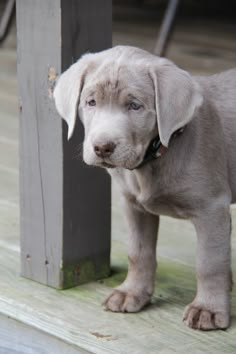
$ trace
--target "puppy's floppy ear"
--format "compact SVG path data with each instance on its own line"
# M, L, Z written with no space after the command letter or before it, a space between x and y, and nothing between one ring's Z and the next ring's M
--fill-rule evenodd
M172 134L177 130L190 122L194 114L195 109L201 105L203 100L199 84L185 71L180 69L172 63L165 59L159 59L162 61L155 69L154 66L150 74L154 84L155 94L155 101L159 133L162 144L167 147Z
M68 140L72 136L74 129L76 121L77 115L77 110L80 96L83 86L87 70L91 61L91 56L94 54L86 54L74 64L69 67L59 78L57 82L54 90L53 95L55 102L56 107L58 112L61 116L67 122L68 126Z

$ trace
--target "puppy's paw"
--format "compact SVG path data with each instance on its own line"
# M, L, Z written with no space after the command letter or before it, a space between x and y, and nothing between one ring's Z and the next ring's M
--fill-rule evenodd
M108 297L104 302L103 304L107 310L109 310L115 312L137 312L139 311L146 305L150 302L151 296L147 294L132 294L131 292L127 292L116 289L108 296Z
M227 312L213 312L203 308L189 304L185 309L183 319L184 323L186 323L190 328L204 330L226 329L229 325L230 320L229 315Z

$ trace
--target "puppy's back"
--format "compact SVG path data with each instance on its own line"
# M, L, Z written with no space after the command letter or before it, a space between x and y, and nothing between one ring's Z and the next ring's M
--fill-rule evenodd
M226 149L227 162L228 166L229 183L231 189L233 202L236 202L236 128L236 69L232 69L221 73L206 77L196 77L197 80L203 88L204 99L208 101L213 112L209 112L218 116L220 120L223 133L224 141L222 141ZM218 133L212 131L212 134ZM214 125L211 129L214 130ZM216 154L217 152L217 146L216 148Z

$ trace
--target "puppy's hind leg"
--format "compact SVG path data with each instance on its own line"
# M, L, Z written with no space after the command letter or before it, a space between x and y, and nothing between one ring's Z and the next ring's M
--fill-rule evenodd
M220 329L224 329L228 327L230 322L230 291L232 286L230 241L231 225L229 206L222 206L218 205L201 213L198 218L194 219L193 222L196 228L198 241L196 269L197 269L197 293L193 302L186 307L184 314L184 321L189 327L203 330Z

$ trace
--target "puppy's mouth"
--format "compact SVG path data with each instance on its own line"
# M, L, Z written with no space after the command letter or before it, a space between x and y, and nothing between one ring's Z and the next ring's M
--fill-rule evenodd
M135 164L131 166L128 166L124 164L114 164L103 161L95 163L92 165L102 168L110 169L119 168L123 168L131 171L135 169L136 169L139 164Z
M126 164L114 164L109 162L103 161L101 162L97 165L97 166L105 168L123 168L131 171L135 169L136 169L136 168L139 164L136 165L135 163L133 166L133 164L130 166Z
M113 168L117 167L114 165L103 161L102 163L101 161L101 166L105 168Z
M142 158L140 156L135 158L136 159L130 159L129 156L127 156L125 161L124 158L123 158L119 160L112 160L105 158L95 162L95 165L99 167L111 169L112 168L123 168L131 171L137 168L137 167L140 163L142 160Z

